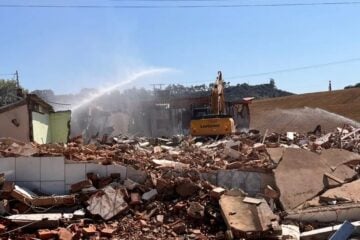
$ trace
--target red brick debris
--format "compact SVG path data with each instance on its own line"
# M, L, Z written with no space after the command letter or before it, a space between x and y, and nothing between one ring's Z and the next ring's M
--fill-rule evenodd
M287 209L282 208L279 202L280 190L275 185L266 187L261 194L254 195L240 191L231 191L224 186L217 186L217 182L204 178L203 174L226 170L256 171L271 174L281 161L274 158L271 149L297 148L318 154L325 149L345 149L359 154L360 130L347 126L326 134L316 131L310 132L306 135L270 133L263 136L256 130L220 139L204 138L193 138L178 136L171 138L139 138L117 137L106 140L95 140L85 144L80 137L74 138L67 144L46 144L24 143L9 139L0 139L0 156L5 157L28 156L65 156L67 160L90 162L94 161L107 165L113 163L127 165L142 171L146 175L145 179L126 179L120 174L113 174L107 177L101 177L96 173L88 173L87 178L70 186L70 194L63 196L46 196L41 193L32 193L6 180L4 173L0 177L1 191L0 214L5 217L0 219L0 239L181 239L230 239L234 238L259 239L270 237L279 237L282 233L280 224ZM306 231L317 225L311 224L297 224L301 231ZM219 202L226 205L230 211L225 212ZM243 218L251 219L250 223L260 222L252 226ZM228 221L237 217L238 223ZM40 219L37 214L44 214ZM327 199L332 200L328 193ZM229 205L234 204L233 210Z

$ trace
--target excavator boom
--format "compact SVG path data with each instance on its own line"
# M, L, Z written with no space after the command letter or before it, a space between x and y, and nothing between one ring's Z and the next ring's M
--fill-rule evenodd
M211 91L210 104L210 114L195 118L195 116L191 121L190 125L191 136L210 136L227 135L235 133L235 128L234 121L230 115L226 115L225 108L224 87L224 83L221 71L218 71L218 75L216 79L215 83Z

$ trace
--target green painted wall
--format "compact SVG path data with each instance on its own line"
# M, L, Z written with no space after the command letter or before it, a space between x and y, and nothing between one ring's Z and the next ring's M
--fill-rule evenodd
M50 113L50 122L51 138L51 142L54 143L66 143L68 139L69 131L69 123L71 119L71 111L64 111L60 112Z
M41 144L48 143L52 142L51 141L51 135L49 125L50 123L48 114L43 114L35 112L32 112L32 120L33 134L33 138L34 142Z
M32 112L32 116L33 136L34 142L41 144L48 143L66 143L68 139L69 129L69 123L71 119L71 111L64 111L62 112L58 112L47 114L43 114L35 112Z

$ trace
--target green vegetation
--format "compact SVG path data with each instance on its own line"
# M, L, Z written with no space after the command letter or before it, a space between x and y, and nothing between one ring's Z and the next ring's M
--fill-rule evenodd
M360 88L360 83L356 83L358 84L346 86L344 89L356 88Z
M18 88L16 80L12 80L0 79L0 107L6 105L13 103L19 100L22 97L19 97L19 93L22 92L26 92L26 90L20 87L21 88ZM20 89L21 91L18 90Z

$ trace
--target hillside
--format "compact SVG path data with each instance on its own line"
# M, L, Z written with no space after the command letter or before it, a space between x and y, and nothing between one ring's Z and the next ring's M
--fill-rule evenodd
M264 131L267 129L278 132L289 131L293 131L306 132L314 129L318 124L322 125L323 130L330 131L336 127L341 126L345 123L357 125L360 119L360 88L353 88L351 89L341 90L329 92L322 92L305 94L282 97L260 100L256 100L251 106L251 127Z

